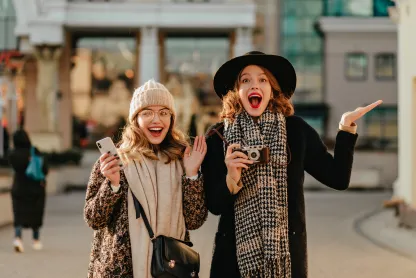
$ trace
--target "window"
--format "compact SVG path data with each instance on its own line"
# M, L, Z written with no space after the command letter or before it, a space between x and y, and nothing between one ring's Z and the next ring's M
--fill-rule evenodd
M396 55L393 53L380 53L375 56L375 71L376 79L381 80L395 80L396 76Z
M75 119L89 122L89 136L91 136L91 142L95 142L95 138L101 138L110 134L115 136L113 140L117 141L119 135L117 131L119 127L123 125L124 119L128 119L128 109L134 88L134 84L136 64L137 59L136 54L136 38L132 36L101 37L92 35L75 38L76 46L75 44L74 54L71 59L73 64L70 75L70 80L72 104L72 112Z
M315 30L314 25L322 14L323 10L323 0L292 0L290 1L281 1L280 12L281 23L280 26L280 40L282 55L288 59L294 66L298 76L297 91L293 99L294 102L302 102L319 101L323 98L322 87L322 82L315 79L322 79L323 43L323 37ZM302 91L302 97L300 97L300 91Z
M303 118L310 126L314 128L321 138L324 138L325 132L324 120L323 116L319 116L321 117L303 117Z
M393 6L396 4L391 0L325 0L324 11L325 16L352 16L361 17L384 16L388 16L388 6Z
M16 25L16 17L15 10L13 5L13 1L9 0L2 0L0 3L0 50L12 50L17 49L17 39L14 33L14 29Z
M325 15L330 16L372 16L373 10L373 0L325 0Z
M303 119L311 126L315 129L322 139L326 138L326 124L328 117L328 112L329 110L327 105L323 103L314 103L316 104L308 103L298 103L295 108L295 114Z
M368 140L363 139L363 142L366 142L367 148L378 149L390 149L394 150L397 149L398 141L398 113L397 106L385 106L383 107L378 107L369 112L364 116L365 128L364 136L362 136Z
M229 57L229 38L225 36L212 37L180 36L168 35L165 40L165 61L166 63L164 67L166 75L166 83L173 84L176 79L181 81L178 87L187 85L184 82L188 79L194 79L193 86L189 87L198 98L202 105L217 105L221 102L211 86L213 75L217 69L221 66L221 64L227 61Z
M204 133L207 128L219 120L218 113L221 106L221 101L215 93L212 83L213 76L218 68L229 59L230 47L229 35L226 33L195 34L180 33L178 34L172 33L165 36L164 41L164 74L163 78L165 86L170 90L175 99L175 104L177 111L177 120L176 122L181 129L190 136L194 136Z
M374 0L373 8L374 10L374 16L388 16L388 8L391 6L395 6L395 2L394 2L391 0Z
M367 78L368 62L368 58L366 54L362 53L347 53L346 56L345 67L346 65L345 74L345 75L348 80L355 81L362 81L366 79Z
M373 5L372 0L350 0L348 1L343 1L344 3L344 11L348 14L352 15L353 16L372 16L372 7Z

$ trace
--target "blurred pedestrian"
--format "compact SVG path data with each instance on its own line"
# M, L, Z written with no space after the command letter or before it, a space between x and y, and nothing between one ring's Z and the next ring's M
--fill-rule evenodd
M9 133L7 129L7 126L3 126L3 157L7 157L8 151L9 153L10 146L10 142Z
M24 248L22 238L22 228L28 228L32 229L33 247L36 250L41 250L43 246L40 239L40 229L43 225L43 221L46 195L46 180L36 180L25 173L32 158L31 152L35 152L35 155L40 156L39 150L32 145L29 137L26 131L20 129L13 134L13 139L14 149L10 151L8 156L9 162L14 171L13 182L11 191L13 208L15 235L13 245L16 252L23 252ZM48 171L48 166L46 161L43 157L43 162L41 170L46 178Z
M208 129L207 142L208 151L202 166L208 208L214 215L221 215L215 241L215 247L211 268L211 277L307 278L307 252L305 214L303 184L305 171L327 186L339 190L348 189L352 167L354 148L357 138L355 121L382 102L380 101L344 114L341 119L334 152L334 156L328 152L317 132L301 118L294 116L294 108L290 101L296 86L296 73L290 62L281 56L267 55L261 52L254 51L230 60L220 67L214 78L214 85L217 95L221 97L223 104L221 115L222 121Z

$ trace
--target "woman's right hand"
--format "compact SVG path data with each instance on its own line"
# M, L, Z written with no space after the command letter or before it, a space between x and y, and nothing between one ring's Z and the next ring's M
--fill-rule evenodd
M248 156L243 153L239 151L232 152L234 151L232 150L236 148L240 148L240 144L231 144L227 149L226 155L225 158L225 162L228 172L228 176L234 180L237 184L240 181L242 168L247 169L248 169L248 165L253 164L253 161L248 159Z
M106 153L100 156L100 170L103 176L110 180L111 184L114 186L118 186L120 182L120 176L121 164L120 159L118 155L111 155L110 153Z

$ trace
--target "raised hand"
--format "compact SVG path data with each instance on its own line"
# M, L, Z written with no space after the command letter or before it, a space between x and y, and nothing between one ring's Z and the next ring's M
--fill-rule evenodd
M378 101L364 107L359 107L354 110L355 111L350 111L343 114L341 118L341 124L345 126L350 126L367 113L379 105L383 102L382 100L378 100Z
M197 175L204 158L207 151L207 145L204 136L196 136L196 137L194 141L193 147L189 146L185 149L184 156L183 160L186 174L189 177Z

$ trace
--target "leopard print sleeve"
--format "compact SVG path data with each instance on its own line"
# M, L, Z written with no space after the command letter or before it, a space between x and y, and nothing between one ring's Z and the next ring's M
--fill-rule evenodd
M183 208L186 227L189 230L195 230L202 226L207 219L208 213L207 207L205 201L205 194L203 186L203 178L202 174L195 180L188 179L185 175L182 176L183 194Z
M124 174L121 175L120 184L120 189L116 192L113 191L110 185L110 181L103 176L100 171L100 164L99 160L94 165L89 180L86 195L86 200L84 210L84 219L89 226L95 230L103 228L108 224L115 204L124 194L126 190L126 180Z

